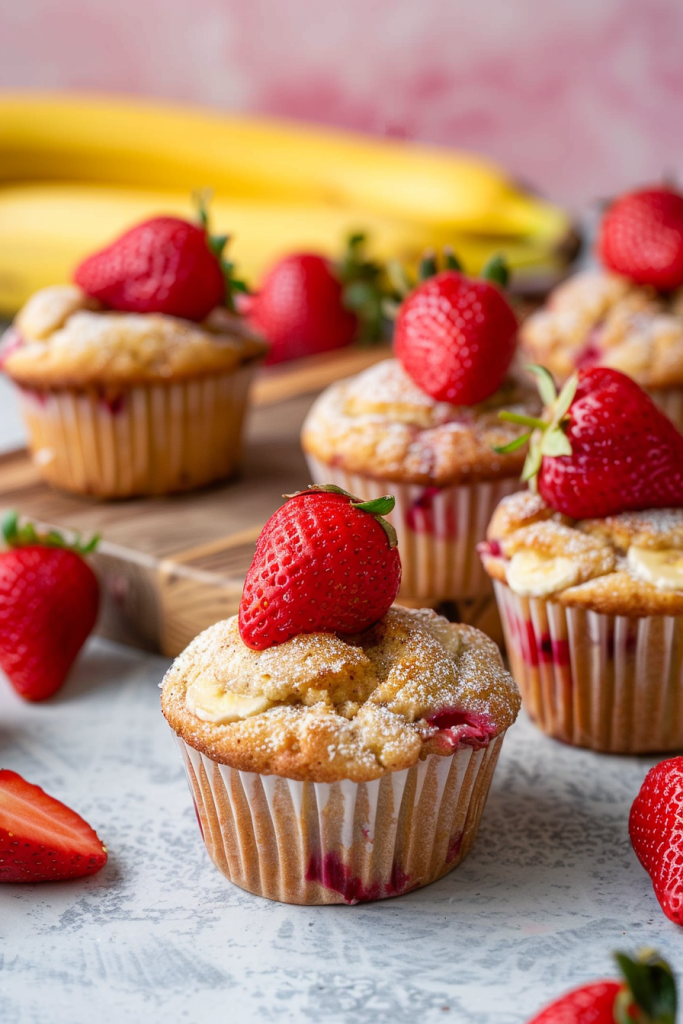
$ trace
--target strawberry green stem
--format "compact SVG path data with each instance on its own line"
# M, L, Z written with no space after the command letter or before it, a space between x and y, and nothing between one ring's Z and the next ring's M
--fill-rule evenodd
M547 421L537 418L504 410L499 413L499 419L512 423L545 430L548 425Z
M83 543L79 534L75 534L73 541L69 542L62 534L55 530L39 532L31 521L26 521L23 525L19 525L19 516L16 510L11 510L4 517L2 523L2 534L7 546L14 548L36 545L69 549L81 555L86 555L92 553L98 545L100 538L99 534L94 535L89 541Z

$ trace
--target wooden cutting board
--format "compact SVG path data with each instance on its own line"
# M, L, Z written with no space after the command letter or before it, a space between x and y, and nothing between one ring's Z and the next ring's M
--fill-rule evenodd
M366 349L349 349L262 370L253 389L253 407L248 424L242 472L238 478L221 485L184 495L110 502L78 497L51 489L42 480L25 449L0 456L0 508L14 508L39 523L89 536L97 532L103 537L94 558L102 583L103 605L97 629L101 634L174 657L199 632L212 623L237 612L244 578L253 556L255 542L265 521L282 502L282 495L305 487L310 481L298 440L301 425L315 395L335 380L351 375L391 354L387 347ZM458 611L459 616L494 633L497 620L494 601L487 598Z

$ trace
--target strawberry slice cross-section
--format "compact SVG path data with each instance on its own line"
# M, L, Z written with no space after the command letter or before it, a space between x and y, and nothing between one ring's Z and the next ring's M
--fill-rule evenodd
M107 852L94 830L74 811L13 771L2 768L0 772L0 882L33 882L72 879L96 873L104 866L107 860Z

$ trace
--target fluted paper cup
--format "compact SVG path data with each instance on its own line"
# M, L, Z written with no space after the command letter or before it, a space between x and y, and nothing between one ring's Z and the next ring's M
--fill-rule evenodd
M55 486L78 493L110 498L170 493L196 488L232 475L241 456L241 435L249 388L256 364L249 364L235 371L177 382L126 387L113 395L97 389L32 391L21 387L20 394L33 460L46 480Z
M394 510L386 516L397 531L402 567L401 599L418 599L424 603L477 598L492 595L491 582L484 570L476 550L477 544L485 539L487 528L495 508L504 497L520 489L520 481L517 477L453 486L437 487L408 484L345 471L306 455L313 482L335 484L366 500L391 492L397 501Z
M639 618L611 615L568 607L543 599L517 596L505 583L494 581L512 673L521 691L523 702L530 716L546 734L574 745L605 752L622 753L664 752L683 748L683 616L654 616Z
M427 885L448 873L464 859L473 844L503 740L503 733L478 750L462 744L452 755L431 755L410 769L391 773L371 782L312 783L240 771L211 760L178 738L204 842L215 865L230 881L254 894L282 902L307 905L350 904L395 896Z

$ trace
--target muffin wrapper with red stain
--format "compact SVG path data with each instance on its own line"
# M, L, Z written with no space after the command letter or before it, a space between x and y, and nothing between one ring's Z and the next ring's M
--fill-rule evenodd
M462 743L451 755L432 754L410 769L386 774L377 780L360 784L346 780L334 783L299 782L278 776L243 772L215 762L178 739L205 845L216 866L231 881L254 894L287 903L308 905L349 904L394 896L427 885L451 871L468 854L476 834L503 739L503 733L478 750Z
M495 508L504 497L520 489L521 485L517 477L469 484L437 487L409 484L344 471L307 455L307 461L314 483L332 483L366 500L390 493L396 498L395 510L386 516L397 532L402 565L401 598L433 602L476 598L491 595L491 583L476 552L476 545L485 539L486 530Z
M517 596L504 582L494 581L512 674L520 689L527 713L546 734L571 744L604 752L625 753L664 752L683 748L683 616L625 617L572 608L544 599Z
M124 387L116 395L105 395L96 389L35 391L19 389L33 458L42 475L53 485L71 491L105 497L123 497L139 494L162 494L199 487L233 474L241 454L241 435L249 388L256 364L250 364L233 371L179 382Z

